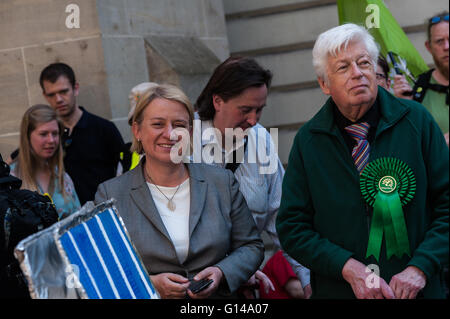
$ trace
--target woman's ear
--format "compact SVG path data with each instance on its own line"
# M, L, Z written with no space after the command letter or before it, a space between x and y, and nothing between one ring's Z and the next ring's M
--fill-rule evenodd
M137 122L133 122L131 128L134 136L139 142L140 138L140 134L139 125Z

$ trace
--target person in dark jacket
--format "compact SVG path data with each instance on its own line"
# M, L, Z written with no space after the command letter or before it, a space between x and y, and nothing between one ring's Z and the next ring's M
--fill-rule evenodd
M283 184L281 204L277 220L277 229L282 247L291 256L311 270L312 298L444 298L444 292L440 276L443 266L448 265L449 253L449 187L449 154L444 138L437 124L423 106L414 101L399 99L377 85L375 70L379 51L372 36L362 27L352 24L345 24L326 31L318 37L313 50L313 62L322 91L330 97L317 114L299 130L294 140ZM394 200L399 204L393 208L385 202L386 197Z

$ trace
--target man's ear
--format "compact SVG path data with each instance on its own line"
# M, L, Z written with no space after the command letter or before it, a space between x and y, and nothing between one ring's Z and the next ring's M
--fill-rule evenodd
M80 83L76 82L73 88L74 96L78 96L79 92L79 84Z
M431 46L430 40L426 40L425 42L425 46L428 52L432 55Z
M222 98L218 95L214 94L212 97L212 101L216 112L220 112L220 108L221 109L224 102Z
M317 78L317 79L320 86L324 94L329 95L330 95L330 91L327 84L325 83L327 82L320 77Z

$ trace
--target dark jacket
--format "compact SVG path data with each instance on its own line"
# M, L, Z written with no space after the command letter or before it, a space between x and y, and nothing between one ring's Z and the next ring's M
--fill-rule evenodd
M418 267L426 274L427 282L422 295L427 298L440 298L445 296L440 280L441 266L448 264L449 246L448 238L449 232L448 218L449 210L449 151L439 127L422 105L416 102L396 98L380 87L378 94L381 116L371 150L369 162L381 157L395 157L406 163L413 170L417 184L417 189L413 200L403 207L411 250L411 258L405 255L401 258L394 256L387 261L384 238L379 263L373 257L365 258L369 234L371 211L361 195L359 184L359 175L343 138L333 118L333 103L330 98L319 112L299 130L294 141L283 183L282 199L277 221L277 229L283 249L291 256L310 269L313 297L322 298L355 298L351 286L343 279L341 271L350 256L367 265L378 263L381 277L389 284L391 277L411 265Z

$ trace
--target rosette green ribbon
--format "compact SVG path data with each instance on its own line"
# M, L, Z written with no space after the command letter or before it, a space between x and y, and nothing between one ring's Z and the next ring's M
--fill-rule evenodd
M414 196L416 188L416 183L414 175L411 169L403 162L395 158L380 158L368 164L361 174L360 181L360 188L363 196L369 205L373 207L373 215L370 230L366 258L373 255L378 262L379 260L383 236L385 237L387 258L389 259L394 255L400 258L404 254L410 255L410 251L407 230L402 207L406 205Z

